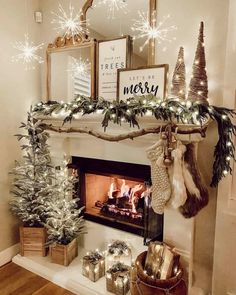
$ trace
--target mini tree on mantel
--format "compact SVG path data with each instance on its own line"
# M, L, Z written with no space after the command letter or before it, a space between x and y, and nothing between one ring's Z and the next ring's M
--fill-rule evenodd
M51 164L50 152L47 143L49 136L40 126L40 121L34 118L32 112L29 112L27 123L22 123L20 127L26 130L26 134L18 134L16 135L19 141L24 141L20 147L24 154L23 159L24 159L23 163L17 162L15 167L11 173L14 175L13 186L12 192L14 196L10 204L12 212L23 222L24 226L33 227L43 227L47 217L48 208L47 204L53 193L53 186L54 170Z

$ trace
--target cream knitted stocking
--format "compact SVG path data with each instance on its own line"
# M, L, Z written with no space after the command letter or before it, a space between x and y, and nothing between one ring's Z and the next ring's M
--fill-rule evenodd
M159 140L156 144L147 150L147 156L151 163L151 167L152 189L152 198L151 205L154 211L158 214L163 214L166 202L168 201L171 195L171 190L169 178L167 168L164 166L163 161L164 157L163 150L164 146L163 145L163 140Z

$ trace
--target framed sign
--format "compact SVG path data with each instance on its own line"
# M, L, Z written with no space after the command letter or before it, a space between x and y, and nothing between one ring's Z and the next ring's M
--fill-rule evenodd
M167 85L168 71L169 67L166 63L162 65L159 65L139 68L135 69L122 69L118 70L117 96L119 99L126 100L137 95L141 96L144 95L152 94L157 97L164 100L166 98L167 90Z
M131 61L132 44L130 36L126 36L121 38L110 40L102 41L98 41L97 66L98 81L97 88L97 96L112 101L117 99L117 74L118 76L117 70L126 68L131 66Z

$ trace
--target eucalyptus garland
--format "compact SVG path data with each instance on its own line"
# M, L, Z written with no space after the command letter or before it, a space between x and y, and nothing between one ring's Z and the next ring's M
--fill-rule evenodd
M128 122L131 127L139 127L138 118L147 115L153 116L158 120L166 121L170 123L194 124L201 128L209 119L214 120L218 126L218 134L219 138L214 150L213 178L212 176L211 186L216 187L221 179L230 172L232 175L231 160L235 160L235 148L233 142L233 135L236 135L236 127L231 120L236 114L233 110L221 107L212 106L202 103L196 102L192 102L188 100L170 99L163 101L151 95L146 96L137 96L126 101L107 101L101 98L94 100L83 96L79 96L69 103L52 101L45 103L38 103L33 109L36 115L53 116L59 114L64 115L64 120L63 124L70 122L79 114L84 115L99 113L103 114L102 126L105 132L110 122L121 125L124 122Z

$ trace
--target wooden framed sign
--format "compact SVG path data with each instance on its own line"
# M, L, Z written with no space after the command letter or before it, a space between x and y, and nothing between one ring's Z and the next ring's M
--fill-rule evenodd
M97 73L98 77L97 92L97 96L112 101L117 99L117 70L126 68L131 66L131 62L132 42L130 36L126 36L121 38L110 40L102 41L98 41L97 64Z
M167 85L168 71L169 67L166 63L162 65L159 65L139 68L135 69L122 69L118 70L117 96L119 99L126 100L137 95L139 96L151 94L163 100L166 98L167 90Z

